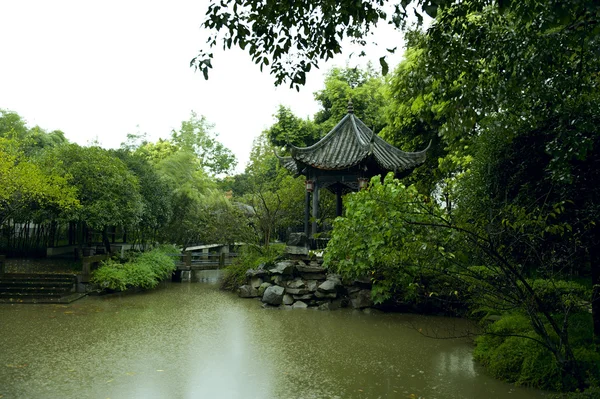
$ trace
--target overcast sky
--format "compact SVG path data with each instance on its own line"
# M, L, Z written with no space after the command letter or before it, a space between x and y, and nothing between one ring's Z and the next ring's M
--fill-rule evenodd
M323 75L330 67L347 65L349 53L358 49L348 48L344 54L309 74L306 86L298 93L287 86L275 88L273 77L266 72L261 73L248 54L236 49L216 53L209 81L189 67L189 62L206 41L207 34L200 29L208 0L122 1L0 0L0 108L16 111L32 126L37 125L48 130L62 129L69 140L84 145L96 139L106 148L118 147L128 133L146 132L151 140L168 137L193 110L213 123L221 141L237 155L239 172L243 170L254 138L274 122L273 115L280 103L289 107L300 117L312 116L318 109L312 93L323 88ZM385 54L385 47L402 47L402 35L386 27L379 29L376 38L381 45L367 52L374 61ZM401 55L396 54L390 64L398 63ZM357 58L352 56L350 66L356 66Z

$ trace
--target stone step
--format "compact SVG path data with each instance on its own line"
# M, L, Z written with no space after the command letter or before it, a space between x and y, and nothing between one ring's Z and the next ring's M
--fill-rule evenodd
M5 274L0 277L0 303L69 303L79 298L83 295L75 295L77 280L76 276L71 274L13 274Z
M62 293L74 291L75 286L71 285L69 286L58 287L52 286L44 286L12 287L0 287L0 293L20 293L25 294L30 293L34 294L41 293Z
M70 281L30 281L20 280L4 281L0 280L0 290L5 287L7 288L18 287L23 287L23 288L39 286L42 287L71 287L76 282L72 280Z

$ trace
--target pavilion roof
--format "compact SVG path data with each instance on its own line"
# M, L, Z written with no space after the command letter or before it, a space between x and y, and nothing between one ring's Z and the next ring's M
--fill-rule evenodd
M348 169L373 159L381 169L397 173L413 169L425 161L427 149L417 152L405 152L391 145L378 136L357 117L353 113L350 105L348 114L324 137L320 141L309 147L301 147L291 146L291 157L279 157L281 164L296 175L305 174L305 165L316 169L333 171Z

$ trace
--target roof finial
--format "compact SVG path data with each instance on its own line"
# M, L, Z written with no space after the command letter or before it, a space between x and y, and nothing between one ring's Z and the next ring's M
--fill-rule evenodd
M351 99L349 99L348 103L347 112L350 114L354 113L353 104Z

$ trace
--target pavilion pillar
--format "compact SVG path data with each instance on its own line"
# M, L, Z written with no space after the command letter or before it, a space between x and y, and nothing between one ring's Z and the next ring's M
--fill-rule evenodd
M305 209L304 228L304 232L307 238L311 237L310 236L310 224L309 226L310 218L310 207L311 195L309 191L305 191Z
M317 220L319 216L319 210L318 206L319 198L319 185L318 181L315 181L315 185L313 193L313 210L312 215L313 219L312 224L312 228L311 237L314 238L314 235L318 232L317 227Z
M336 206L336 216L342 216L342 187L340 186L338 186L336 190L336 201L337 199Z

